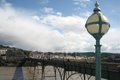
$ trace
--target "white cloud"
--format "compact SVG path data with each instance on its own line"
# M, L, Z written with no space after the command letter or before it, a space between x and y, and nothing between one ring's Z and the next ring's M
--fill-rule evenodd
M79 2L89 2L91 0L74 0L72 1Z
M59 13L59 15L57 15L57 12L56 12L51 8L52 9L48 8L46 9L51 9L49 10L47 15L40 15L42 16L34 15L31 18L31 16L27 14L21 14L20 11L18 11L10 6L3 6L5 7L0 7L0 43L2 44L19 47L20 48L33 50L46 51L73 51L71 52L78 51L94 51L94 47L95 41L92 36L89 35L86 30L84 26L86 19L78 16L64 16L60 15L63 13ZM119 52L120 50L120 39L118 36L119 33L120 35L119 28L111 28L109 32L105 35L101 41L103 51L113 52L115 51ZM55 14L51 14L52 11Z
M86 19L82 18L78 16L62 16L52 15L48 15L46 16L42 16L41 18L41 22L47 25L51 25L53 28L57 28L65 32L68 31L72 31L76 32L76 33L84 30L84 26Z
M9 2L8 4L6 0L0 0L0 6L3 6L1 7L5 6L8 7L6 6L11 6L11 4Z
M40 19L39 16L33 16L32 18L36 20L37 21L41 20Z
M103 51L112 52L117 53L115 52L120 52L120 36L119 38L120 31L119 33L120 28L116 27L117 28L113 28L111 27L109 31L103 38L101 41L101 43L103 46L102 45Z
M54 14L55 13L53 9L54 8L45 7L44 8L40 10L42 12L46 14Z
M62 16L62 13L60 12L56 12L56 15L61 16Z
M43 7L45 8L40 9L40 13L43 15L51 15L49 14L54 15L62 16L62 13L60 12L55 11L53 8L47 7Z
M84 13L79 14L87 18L91 15L91 12L88 12L88 11Z
M42 4L47 4L49 1L50 0L34 0Z
M83 6L81 7L86 7L87 3L91 0L73 0L73 4Z
M83 43L79 46L77 47L84 46L85 42L85 41L80 41L80 39L83 40L85 39L86 40L86 36L84 39L83 31L84 27L80 26L85 22L85 20L77 16L64 16L52 15L52 14L44 16L33 16L32 18L25 14L24 15L19 13L21 11L18 11L11 7L1 7L0 10L0 42L3 44L14 46L25 49L39 50L44 51L72 51L76 50L77 44L81 42ZM81 48L80 50L85 50ZM81 35L80 33L81 31ZM80 38L77 38L78 37Z
M63 37L59 32L55 31L52 30L52 32L49 27L48 29L48 26L41 24L38 23L33 20L28 16L24 15L20 15L20 12L19 14L12 8L0 8L0 30L1 42L5 43L6 45L7 43L13 46L29 49L43 50L43 51L45 50L50 51L48 50L53 50L54 52L54 47L60 47L64 46L58 43L61 42L63 39Z

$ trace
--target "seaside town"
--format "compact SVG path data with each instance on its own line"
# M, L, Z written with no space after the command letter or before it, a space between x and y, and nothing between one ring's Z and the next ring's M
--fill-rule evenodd
M19 63L26 58L35 58L39 59L43 58L46 59L53 59L57 58L67 60L79 60L81 62L95 62L95 53L93 52L82 52L84 53L76 52L72 53L66 52L46 52L30 51L24 50L13 47L4 46L0 45L0 66L15 66L19 65ZM109 62L108 63L110 62L113 63L119 63L120 61L120 54L118 53L102 53L102 57L101 58L102 62L107 62L105 63ZM21 66L29 65L29 63L28 64L24 64Z

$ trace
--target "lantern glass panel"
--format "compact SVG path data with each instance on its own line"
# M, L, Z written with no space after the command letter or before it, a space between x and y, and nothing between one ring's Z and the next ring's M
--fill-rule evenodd
M98 16L99 15L95 14L91 16L90 16L87 21L87 23L98 22L99 20Z
M93 25L89 25L88 24L87 29L90 34L98 33L99 31L99 25L97 24L91 24Z
M102 24L102 31L101 32L105 34L106 33L108 32L109 28L108 24Z

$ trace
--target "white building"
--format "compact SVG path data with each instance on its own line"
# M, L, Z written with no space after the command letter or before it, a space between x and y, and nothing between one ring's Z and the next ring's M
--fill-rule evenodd
M6 57L7 49L0 49L0 55L2 59L6 60Z

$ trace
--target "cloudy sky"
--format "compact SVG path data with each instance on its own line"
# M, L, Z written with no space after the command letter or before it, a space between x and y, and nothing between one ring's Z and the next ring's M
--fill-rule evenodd
M5 45L11 46L15 47L29 50L48 51L57 51L78 52L83 52L94 51L95 40L94 39L91 35L89 35L84 26L87 19L93 12L95 1L96 0L0 0L0 44ZM119 38L120 30L120 17L119 13L120 13L119 5L120 1L119 0L113 1L115 0L100 0L99 2L103 13L108 19L111 25L111 27L109 31L101 40L102 47L102 51L107 52L112 52L117 53L115 52L120 52L120 36Z

